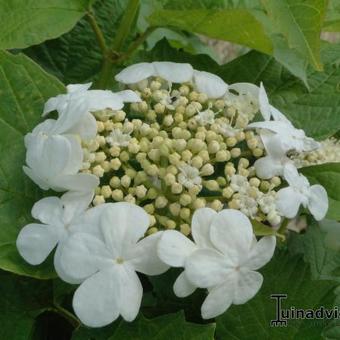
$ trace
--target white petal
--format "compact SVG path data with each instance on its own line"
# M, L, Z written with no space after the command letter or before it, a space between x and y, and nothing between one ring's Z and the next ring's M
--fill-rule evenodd
M234 283L232 279L232 275L230 275L230 279L217 286L212 288L203 303L201 309L202 319L209 319L214 318L222 314L231 306L232 302Z
M246 267L252 270L256 270L262 267L267 263L269 262L273 255L275 250L276 242L276 237L274 236L265 236L267 237L263 237L257 242L253 245L249 255L249 258L245 264Z
M115 76L115 80L122 83L127 84L131 84L136 83L143 80L155 75L155 70L152 64L150 63L136 63L138 64L131 65L124 69L119 73Z
M259 97L259 101L260 111L263 117L266 121L269 121L271 117L271 113L269 101L264 87L262 81L260 84Z
M158 245L158 255L161 260L165 263L173 267L183 267L185 260L196 248L195 244L191 241L188 238L178 231L169 230L164 232Z
M92 192L99 184L99 179L95 175L89 174L79 173L74 175L63 175L58 177L53 180L53 185L50 186L55 190L60 191L71 190L81 192Z
M236 83L229 85L229 90L234 90L240 94L243 95L251 94L253 97L258 98L259 92L259 87L254 84L243 82L245 83L240 82L242 83Z
M288 218L293 218L297 215L298 211L303 199L302 195L297 192L292 188L291 187L287 187L282 189L278 191L276 205L278 210L280 214L281 215Z
M50 185L43 179L34 171L32 169L25 166L23 166L23 170L27 176L41 188L41 189L46 190L50 189Z
M209 98L217 98L222 97L226 93L228 89L228 85L219 77L218 76L208 72L202 71L194 71L194 80L197 90L200 92L207 94Z
M64 206L64 221L67 225L69 223L77 217L84 213L89 206L94 196L93 192L78 192L70 191L61 196L61 200Z
M157 75L166 80L172 83L181 83L190 81L192 79L194 71L191 65L186 63L164 62L154 62L152 63L156 71Z
M285 165L284 170L284 177L290 186L295 187L300 187L301 177L301 175L299 174L297 169L294 164L290 163L289 163Z
M89 107L89 111L95 111L102 110L110 108L113 110L117 110L121 109L124 105L122 99L119 95L108 90L92 90L87 92L87 98Z
M120 305L120 313L125 320L130 322L135 319L139 311L143 294L143 289L140 280L135 272L129 265L125 265L118 266L119 275L120 297L121 300Z
M145 210L137 205L125 202L119 202L111 205L104 211L100 221L101 229L103 233L106 246L117 256L122 256L129 247L134 246L141 237L143 237L149 226L149 217Z
M56 225L59 224L63 224L63 216L64 214L62 201L57 197L47 197L42 199L35 203L32 209L32 217L46 224Z
M266 151L268 155L279 160L286 156L287 151L284 147L281 140L281 136L268 131L262 131L260 135L262 141L264 145Z
M263 276L259 273L254 271L244 270L241 269L238 273L237 280L235 284L235 288L234 292L233 303L237 305L245 303L255 296L261 287L263 282Z
M233 269L232 265L227 258L218 252L212 249L198 249L191 254L185 261L185 267L186 275L190 282L198 287L203 288L213 287L214 286L220 284L225 280L227 276Z
M320 185L312 185L310 188L310 194L309 199L308 208L316 220L318 221L322 220L325 216L328 210L328 196L326 191L324 187Z
M283 121L271 121L267 120L269 121L264 121L254 122L248 125L248 128L252 128L265 129L279 134L283 136L286 136L288 132L290 133L292 129L292 126ZM293 129L295 129L294 126Z
M92 82L88 82L90 83L80 84L70 84L66 86L67 92L70 93L74 93L79 92L77 93L85 92L92 86Z
M92 114L90 113L86 113L79 121L78 123L71 128L68 132L73 134L78 135L84 140L89 140L95 138L97 131L97 125L96 120Z
M52 98L48 99L44 106L42 117L46 116L49 113L60 108L64 107L66 104L67 99L67 95L63 94Z
M102 327L114 321L119 316L120 298L120 288L119 274L115 266L112 265L112 267L108 269L99 272L89 278L84 282L81 285L75 292L73 300L73 307L76 314L85 325L91 327Z
M122 257L126 258L136 271L143 273L147 275L157 275L161 274L167 270L170 267L160 260L157 253L158 245L162 232L158 232L146 237L138 242L137 244L126 249L124 249L125 256Z
M26 155L26 162L29 167L33 169L41 162L41 155L42 155L46 140L47 137L41 134L33 135L35 134L27 134L25 140L27 150Z
M70 156L67 163L64 168L63 171L64 174L75 174L78 172L82 165L83 159L83 151L79 139L77 138L73 135L65 135L64 137L68 140L70 147Z
M237 266L249 253L253 238L253 229L248 217L238 210L226 209L218 213L214 219L213 219L210 231L211 240L215 247L223 253L229 256L231 261Z
M283 166L280 160L278 160L275 158L268 156L257 159L254 164L254 165L256 173L257 176L262 179L270 179L275 176L281 176L283 173Z
M46 119L41 123L36 126L32 131L31 135L36 135L40 133L48 134L49 136L53 130L56 123L56 120L54 119ZM26 140L26 136L25 138L25 144L27 148ZM27 134L30 135L30 134L31 133Z
M197 209L194 213L192 217L192 235L195 242L199 247L205 247L214 248L210 240L210 227L213 219L217 213L213 209L209 208L200 208L202 209Z
M185 271L183 271L178 277L175 282L173 288L175 295L182 298L186 297L190 295L195 291L197 287L190 282L187 277L185 273Z
M134 91L130 90L124 90L116 93L121 98L123 102L133 103L134 102L141 102L141 99Z
M270 108L271 114L272 116L275 121L282 121L286 123L292 127L294 127L293 126L289 120L288 120L284 114L277 109L271 105L270 104Z
M85 279L98 271L114 264L113 259L111 254L106 248L104 243L95 237L89 234L79 232L72 235L63 243L62 249L59 260L60 266L63 272L73 280L80 281Z
M20 232L17 239L16 244L18 250L21 256L29 263L33 265L37 265L43 262L47 257L56 245L59 239L58 232L57 227L39 224L29 224L24 227Z

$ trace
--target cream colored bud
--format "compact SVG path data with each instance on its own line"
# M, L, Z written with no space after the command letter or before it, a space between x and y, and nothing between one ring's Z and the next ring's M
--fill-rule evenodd
M191 229L189 225L190 224L181 224L180 227L180 231L183 235L187 236L191 233Z
M208 100L208 96L204 93L199 93L198 96L197 101L198 99L198 102L202 104L206 102Z
M170 213L174 216L178 216L180 212L181 207L179 203L171 203L169 206Z
M124 201L132 204L135 204L136 200L135 197L130 194L129 194L124 197Z
M190 104L186 107L185 112L186 117L190 117L194 116L197 112L197 110L195 106L191 103L191 104Z
M114 157L118 157L120 154L120 148L117 146L112 146L109 150L111 156Z
M119 157L122 162L127 162L130 158L130 156L128 152L124 150L124 151L121 152Z
M222 196L228 199L231 198L234 192L232 188L231 187L227 187L223 189L222 192Z
M165 125L167 127L171 126L173 124L174 120L173 116L171 115L166 115L163 120L163 125Z
M191 165L198 169L200 169L202 167L203 163L203 159L199 156L194 156L191 160Z
M167 173L164 178L164 181L167 186L171 186L172 184L176 182L176 178L174 174L170 173Z
M258 158L262 156L263 156L264 152L264 150L260 148L256 148L252 150L253 154L256 158Z
M139 119L133 119L132 122L134 126L135 129L141 129L139 128L143 125L143 121Z
M245 158L240 158L239 162L238 163L238 168L245 168L245 169L249 167L249 160Z
M92 173L96 176L98 177L102 177L104 174L104 169L100 166L102 165L98 165L96 166L92 169Z
M159 90L160 89L162 85L161 82L154 80L152 81L151 81L150 85L150 89L153 91Z
M96 140L101 147L104 147L102 146L106 145L106 140L104 136L98 136L100 135L96 136Z
M271 180L271 184L272 184L276 187L280 185L281 183L281 179L277 176L273 177Z
M184 150L181 154L181 157L183 161L188 162L190 161L192 157L192 153L188 150Z
M143 164L142 163L146 161L147 156L146 153L142 152L141 152L136 155L136 159L139 163Z
M193 91L189 93L189 99L192 101L196 101L198 98L198 93L195 91Z
M136 84L138 89L141 91L143 91L148 85L148 80L146 79L144 79L140 81Z
M135 188L136 189L135 193L138 198L143 198L145 197L147 192L147 188L143 185L140 185Z
M160 156L160 150L158 149L152 149L148 152L148 156L152 161L157 162L159 162L161 154Z
M179 123L183 121L184 119L183 114L178 112L176 112L175 116L174 114L174 119L176 123ZM185 111L184 107L183 110L184 111ZM179 108L175 109L178 110L178 109Z
M152 227L147 230L147 235L151 235L156 233L158 232L158 228L156 227ZM154 220L154 224L152 224L153 226L156 222L156 220ZM150 222L151 224L151 221Z
M104 185L101 189L101 193L104 198L108 198L111 197L112 191L110 186L108 185Z
M185 150L185 149L187 145L187 143L185 139L175 139L177 140L173 140L173 145L176 151L180 152L184 150Z
M168 201L164 196L158 196L155 201L155 207L159 209L161 209L165 207L167 205Z
M280 223L281 219L281 218L275 211L272 211L267 215L267 219L271 225L278 225Z
M213 174L214 172L214 168L212 164L208 163L206 164L201 168L200 172L201 176L209 176Z
M178 90L179 90L180 94L183 96L187 96L189 94L190 90L189 86L185 85L181 85Z
M126 119L126 114L125 112L121 110L117 110L114 116L114 119L116 122L120 122L124 121L125 117Z
M113 158L112 160L111 158L110 165L111 163L111 168L114 170L118 170L121 166L121 162L119 158Z
M155 90L152 95L153 99L158 102L162 100L164 96L162 91L160 90Z
M158 104L154 105L154 111L158 114L163 114L165 111L165 105L164 105L160 103L156 103Z
M238 142L243 141L245 138L245 133L242 131L238 131L240 132L237 132L236 136L235 136Z
M172 173L170 174L176 175L178 172L178 168L177 170L176 166L172 165L170 165L166 168L166 172L168 173Z
M181 157L179 154L175 152L176 153L174 153L170 155L169 156L169 162L173 165L178 165L180 163Z
M165 224L165 227L168 229L174 229L176 228L176 224L175 221L168 219Z
M199 155L203 160L204 163L208 162L210 159L209 154L207 150L202 150L198 153L198 157Z
M199 139L193 138L189 140L187 146L193 153L199 153L202 149L206 149L207 147L204 141L203 141Z
M143 171L138 171L134 178L134 184L137 185L142 184L146 182L148 178L147 174ZM130 177L132 178L131 175Z
M224 171L225 175L225 176L230 177L236 173L236 170L233 164L227 164L225 167Z
M143 137L140 142L139 147L140 145L140 151L144 152L144 153L149 151L150 147L150 143L147 139Z
M173 137L173 138L178 139L180 139L182 134L182 129L178 127L174 127L171 132Z
M93 205L96 206L97 206L101 204L105 203L105 198L101 195L96 195L93 200Z
M97 123L97 130L99 133L103 131L104 131L105 127L103 122L99 121L95 122Z
M196 211L196 209L204 208L206 205L206 200L203 198L197 198L193 203L193 207Z
M152 205L151 203L146 205L142 208L149 214L153 214L155 212L155 208L153 204Z
M109 120L105 122L104 125L106 131L112 131L114 127L114 123L110 120Z
M188 189L188 193L193 197L197 196L201 190L201 187L197 185L195 185L193 186Z
M224 109L225 105L225 104L224 100L220 99L219 99L215 101L214 105L216 109L220 110Z
M147 193L147 198L151 199L155 199L158 195L158 191L154 188L150 188Z
M138 111L141 112L147 112L148 108L148 104L144 101L142 101L138 103Z
M270 190L271 185L270 184L268 181L261 181L260 188L262 191L267 192L269 190Z
M180 194L182 192L183 188L181 184L177 182L175 184L174 182L171 186L171 192L175 194Z
M258 144L258 140L256 138L252 138L247 140L247 146L250 148L248 149L255 150L253 149L257 148Z
M234 147L237 143L237 139L234 137L229 137L226 139L226 143L228 147Z
M216 179L220 187L222 187L226 186L227 182L225 178L221 176L218 176L220 177L216 177L218 178Z
M240 157L241 153L241 149L239 148L233 148L232 150L231 148L230 154L232 158L236 158Z
M207 131L206 134L206 139L208 143L214 141L216 141L217 137L217 134L213 131L209 130L211 131Z
M219 211L223 209L223 204L220 200L216 199L214 200L209 204L210 208L218 212Z
M121 184L120 181L119 177L115 176L113 176L110 181L110 186L113 188L119 188Z
M130 186L131 182L131 178L129 176L125 175L121 178L121 184L123 187L128 188Z
M234 199L229 202L228 203L228 207L231 209L236 209L236 210L240 209L240 201L236 199Z
M200 132L196 132L195 137L197 139L199 139L203 141L205 140L206 134L204 131L198 131Z
M179 201L182 206L186 206L190 204L192 201L191 196L188 194L183 193L180 197Z
M133 154L137 154L140 150L140 145L137 143L129 143L128 147L128 151Z
M96 151L99 147L99 143L95 140L91 140L87 147L90 152L92 152Z
M238 172L239 172L240 175L244 177L248 177L249 176L249 172L248 169L240 168Z
M216 161L219 162L223 162L228 161L231 157L230 152L226 150L221 150L216 153Z
M83 162L82 165L82 170L87 170L91 167L91 163L89 162Z
M111 169L111 165L109 161L104 161L100 163L101 166L104 170L104 172L109 172Z
M258 178L254 177L249 179L249 184L254 187L259 187L261 183L261 182Z
M146 168L145 167L145 171L148 175L153 176L157 176L159 172L159 171L158 167L154 164L151 165Z
M217 181L213 180L209 180L204 182L204 185L208 190L213 191L218 191L220 189L218 184Z
M190 217L190 209L186 208L181 208L180 213L180 217L185 220L189 219Z
M220 147L219 143L215 140L216 141L211 141L208 145L208 152L212 154L214 154L219 151Z

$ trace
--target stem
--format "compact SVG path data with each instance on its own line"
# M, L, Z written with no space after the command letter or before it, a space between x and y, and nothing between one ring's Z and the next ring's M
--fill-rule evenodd
M131 30L131 27L134 21L138 11L140 5L139 0L129 0L129 2L127 6L126 11L123 17L117 32L112 47L112 49L116 51L120 51L121 50L124 43Z
M103 58L102 65L98 80L94 83L94 88L101 89L106 89L111 77L113 78L113 70L114 64L107 52L103 55Z
M66 319L74 328L78 328L81 324L81 321L74 315L70 312L64 308L57 304L55 304L54 307L49 308L50 311L57 313Z
M106 43L104 36L95 18L91 12L88 12L87 14L87 18L96 36L96 38L98 42L98 44L103 54L105 54L107 50Z

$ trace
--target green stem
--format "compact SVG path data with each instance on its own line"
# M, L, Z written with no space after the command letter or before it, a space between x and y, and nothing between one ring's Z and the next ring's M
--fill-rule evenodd
M282 223L278 231L276 232L283 235L284 235L287 229L287 228L289 221L287 218L285 218Z
M119 27L115 38L113 42L112 49L116 51L120 51L122 48L125 41L131 30L131 26L132 26L138 12L139 7L140 3L139 0L129 0L127 7Z
M98 44L103 54L106 54L107 48L105 39L103 34L95 18L91 12L88 12L87 14L87 18L96 36L96 38L98 42Z
M74 315L70 312L64 308L57 304L55 304L54 307L49 308L48 310L57 313L66 319L74 328L78 328L81 324L81 321Z
M110 57L108 53L104 53L103 58L102 65L98 80L95 82L94 87L98 89L106 89L108 85L111 78L113 78L113 70L114 64Z

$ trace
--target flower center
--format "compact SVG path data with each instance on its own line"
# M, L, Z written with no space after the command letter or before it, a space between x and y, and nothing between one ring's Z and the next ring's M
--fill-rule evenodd
M116 263L119 264L123 264L124 263L124 259L120 257L119 257L115 259Z

